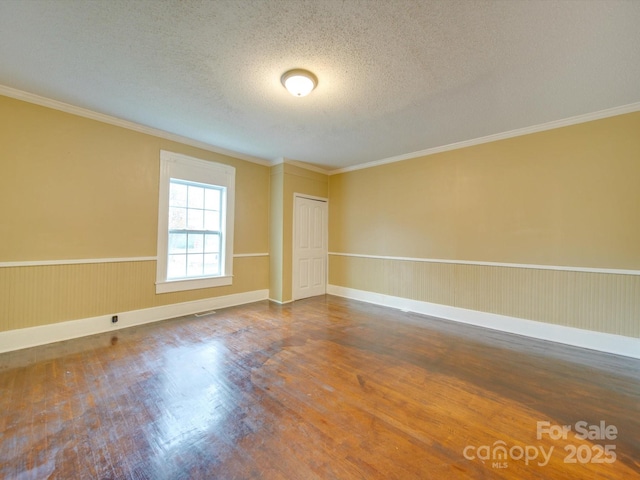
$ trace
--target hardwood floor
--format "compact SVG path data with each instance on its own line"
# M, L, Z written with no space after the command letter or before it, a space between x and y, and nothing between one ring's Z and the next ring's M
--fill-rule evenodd
M640 361L543 342L438 320L324 295L283 306L265 302L225 309L204 317L187 317L0 355L0 477L10 479L199 479L413 479L483 478L546 479L640 479ZM594 437L603 421L608 439L578 439L583 423ZM552 439L564 424L571 427L564 438Z

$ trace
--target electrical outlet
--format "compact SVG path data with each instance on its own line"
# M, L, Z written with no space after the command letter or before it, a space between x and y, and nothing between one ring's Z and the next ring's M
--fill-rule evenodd
M111 319L112 323L117 323L118 321L118 317L117 315L113 315Z

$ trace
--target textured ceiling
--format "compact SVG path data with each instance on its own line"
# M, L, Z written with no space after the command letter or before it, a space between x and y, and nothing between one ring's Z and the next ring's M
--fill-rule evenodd
M332 169L370 162L640 101L640 1L596 0L559 1L295 0L166 1L160 0L0 0L0 84L271 161L283 157ZM319 87L306 98L294 98L280 85L281 74L295 67L310 69L319 78Z

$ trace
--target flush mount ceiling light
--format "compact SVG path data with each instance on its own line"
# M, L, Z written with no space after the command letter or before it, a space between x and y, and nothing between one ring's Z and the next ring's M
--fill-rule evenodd
M281 82L286 89L294 96L298 97L302 97L307 95L317 86L318 82L317 77L312 73L306 70L300 69L293 69L284 73L281 78Z

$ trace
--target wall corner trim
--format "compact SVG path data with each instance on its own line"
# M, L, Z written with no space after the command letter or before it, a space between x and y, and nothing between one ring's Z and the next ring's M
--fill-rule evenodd
M633 358L640 359L640 338L630 337L575 328L495 314L415 300L333 285L327 285L327 293L338 296L392 308L500 331L573 346Z
M202 312L260 301L268 299L268 290L264 289L199 300L124 312L115 312L111 314L38 326L0 332L0 353L32 347L100 333L108 332L130 327ZM111 315L118 315L119 319L117 324L111 323Z

